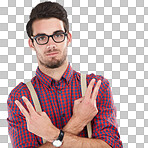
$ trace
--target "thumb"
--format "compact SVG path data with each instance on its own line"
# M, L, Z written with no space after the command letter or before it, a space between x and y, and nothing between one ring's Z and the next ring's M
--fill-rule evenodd
M78 102L82 102L84 100L85 96L84 96L81 98L77 99Z

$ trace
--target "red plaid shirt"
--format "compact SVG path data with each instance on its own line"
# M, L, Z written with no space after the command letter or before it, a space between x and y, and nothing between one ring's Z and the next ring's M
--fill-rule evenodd
M80 73L73 70L69 62L69 64L66 70L58 83L52 78L48 76L43 73L37 68L35 77L33 77L31 81L35 89L37 94L43 111L45 111L51 120L54 125L60 129L62 129L67 123L71 117L74 103L74 100L78 99L82 97L81 90L81 84ZM95 138L101 139L108 143L111 147L117 148L122 147L122 144L118 130L116 119L116 109L114 105L113 99L110 86L108 80L102 76L93 74L87 74L87 87L92 78L96 78L96 81L101 80L101 85L98 93L97 100L98 113L92 121L92 127L93 133L92 137ZM32 148L40 146L43 143L42 138L30 133L27 129L25 118L22 114L19 109L14 102L15 100L19 100L24 106L26 109L26 106L20 97L25 96L30 100L30 102L33 104L30 93L25 83L20 82L10 93L7 103L8 105L8 119L7 117L8 125L8 129L12 144L14 148ZM87 137L87 131L86 126L82 132L78 135L82 137Z

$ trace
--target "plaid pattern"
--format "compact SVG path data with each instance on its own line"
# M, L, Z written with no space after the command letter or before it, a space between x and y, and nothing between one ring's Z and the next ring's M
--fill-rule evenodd
M35 77L33 77L31 81L36 91L43 111L45 111L51 120L54 125L60 129L64 127L72 116L72 111L75 100L82 97L81 90L81 86L80 73L73 70L69 62L67 69L63 75L58 83L52 78L48 76L43 73L37 68ZM95 118L93 119L92 124L93 133L92 137L101 139L105 141L113 147L122 147L122 142L120 141L120 137L118 132L118 128L116 120L116 109L114 105L113 99L110 86L109 81L102 76L91 73L92 74L87 74L87 87L92 78L96 79L95 85L98 80L101 80L101 85L98 93L97 100L97 106L99 111ZM17 106L16 106L14 102L17 98L26 108L26 106L20 97L25 96L30 100L30 102L33 104L30 93L25 84L21 82L21 83L16 86L11 92L8 99L8 129L11 140L13 147L36 147L42 144L42 139L39 137L29 132L27 128L26 122L24 117ZM87 137L87 132L86 126L82 132L78 135L82 137ZM94 86L93 89L94 91Z

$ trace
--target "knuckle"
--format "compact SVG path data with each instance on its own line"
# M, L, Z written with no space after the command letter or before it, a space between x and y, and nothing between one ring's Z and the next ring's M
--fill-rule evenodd
M76 103L76 99L74 102L74 106Z
M34 124L33 123L38 119L38 116L37 116L33 114L32 116L31 114L30 123Z
M78 99L73 102L76 104L79 102L79 99Z
M46 116L46 112L41 112L41 115Z
M85 100L84 102L86 106L87 105L91 106L91 102L89 100Z
M43 115L47 113L43 112L41 112L42 115L43 113Z
M28 120L28 125L31 125L33 122L33 120L31 119Z

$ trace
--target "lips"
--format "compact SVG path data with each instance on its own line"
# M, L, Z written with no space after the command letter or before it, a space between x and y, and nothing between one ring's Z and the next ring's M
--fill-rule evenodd
M48 56L53 56L58 54L58 52L51 52L46 54Z

